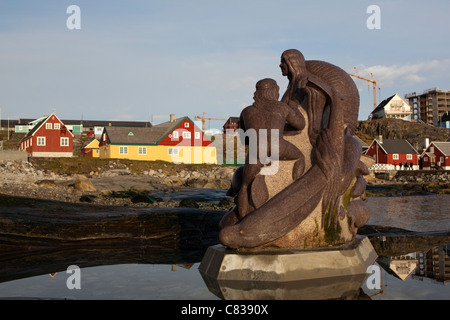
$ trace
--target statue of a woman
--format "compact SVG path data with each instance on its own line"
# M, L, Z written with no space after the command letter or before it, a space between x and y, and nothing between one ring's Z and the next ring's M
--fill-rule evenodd
M322 152L326 149L334 153L331 157L335 160L331 162L315 161L326 173L328 181L324 196L323 209L324 215L328 205L331 211L338 210L338 200L355 175L361 175L368 174L368 169L359 161L360 155L358 149L350 146L357 144L353 135L357 123L359 107L359 95L355 84L348 74L340 68L324 61L305 60L303 54L294 48L282 52L280 67L283 75L288 77L289 83L282 100L292 106L300 106L306 109L308 122L308 133L310 141L313 146L313 153ZM347 162L353 155L353 161ZM319 136L322 141L316 141ZM358 168L355 173L354 166ZM359 183L363 180L359 179Z

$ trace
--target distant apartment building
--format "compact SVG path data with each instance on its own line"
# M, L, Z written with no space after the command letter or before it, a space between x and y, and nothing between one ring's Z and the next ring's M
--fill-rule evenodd
M440 283L447 286L450 282L450 245L441 245L443 246L438 246L428 250L428 251L415 253L418 259L419 264L418 268L416 268L412 278L423 281L425 277L429 279L433 282Z
M446 111L448 112L443 115L442 115L439 122L438 123L438 127L442 127L445 128L450 129L450 111Z
M413 119L421 120L425 123L436 126L442 121L442 117L450 111L450 90L442 90L437 88L433 88L424 91L421 93L413 92L405 95L405 98L412 107L413 109Z

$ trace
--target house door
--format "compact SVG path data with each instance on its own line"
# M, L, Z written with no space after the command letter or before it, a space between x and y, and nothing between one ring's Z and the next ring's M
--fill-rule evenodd
M436 157L434 156L432 157L430 157L430 168L432 169L436 169L439 168L435 165L437 165L436 161Z

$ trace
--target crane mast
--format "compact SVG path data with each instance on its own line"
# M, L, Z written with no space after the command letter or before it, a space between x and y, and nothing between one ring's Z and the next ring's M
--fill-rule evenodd
M205 113L207 112L203 112L203 116L199 117L201 116L195 116L195 120L201 120L202 122L202 131L205 132L205 120L226 120L228 119L217 118L213 118L205 117Z
M374 77L372 73L370 73L371 79L366 78L359 75L357 70L356 67L354 67L355 71L355 73L348 73L349 75L365 81L372 83L373 95L373 110L374 108L374 111L377 106L376 91L377 87L380 91L380 86L379 88L378 83L374 78Z

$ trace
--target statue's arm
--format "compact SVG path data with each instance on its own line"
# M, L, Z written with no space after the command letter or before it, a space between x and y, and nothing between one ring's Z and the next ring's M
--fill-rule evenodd
M287 115L286 118L286 122L293 127L298 130L303 130L305 126L305 120L298 108L292 108L288 106L286 106L286 111Z

